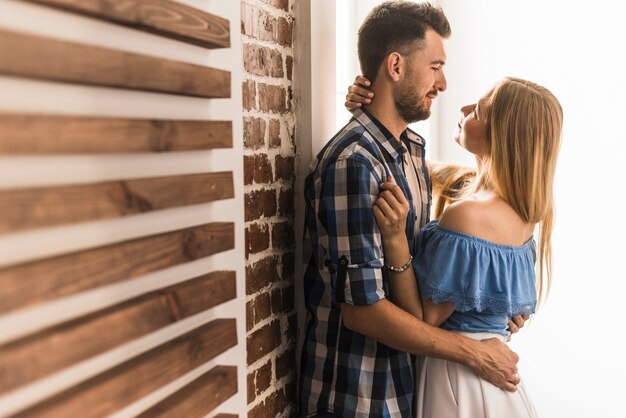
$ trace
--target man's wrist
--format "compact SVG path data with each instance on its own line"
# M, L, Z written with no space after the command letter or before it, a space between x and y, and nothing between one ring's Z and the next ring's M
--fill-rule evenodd
M456 346L457 348L454 353L454 358L452 360L456 362L464 365L474 370L478 367L479 363L478 346L479 341L470 338L455 334Z

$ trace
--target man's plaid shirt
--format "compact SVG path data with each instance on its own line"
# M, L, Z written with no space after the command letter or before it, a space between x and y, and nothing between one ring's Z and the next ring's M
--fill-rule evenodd
M414 221L417 209L421 211L421 224L427 223L430 203L430 186L424 158L424 140L408 128L401 136L403 147L382 124L365 111L356 110L352 119L323 149L311 166L312 172L305 181L305 197L306 201L305 232L311 244L311 255L304 279L305 302L307 311L300 377L300 416L333 413L340 417L411 417L413 399L414 379L410 355L391 348L343 326L339 304L368 305L385 298L388 293L388 279L384 265L381 237L371 208L379 193L379 185L391 176L404 192L411 206L406 231L411 249L417 232ZM403 154L408 149L419 175L420 190L411 192L402 169ZM339 263L341 258L348 263L345 284L337 283Z

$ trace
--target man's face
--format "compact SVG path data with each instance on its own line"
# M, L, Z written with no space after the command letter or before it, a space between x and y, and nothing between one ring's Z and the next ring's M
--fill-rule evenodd
M446 58L445 50L443 44L444 39L433 30L429 28L425 34L424 47L405 59L405 71L403 77L394 87L394 102L399 115L408 123L427 119L431 113L431 106L438 93L445 90L447 86L443 68Z

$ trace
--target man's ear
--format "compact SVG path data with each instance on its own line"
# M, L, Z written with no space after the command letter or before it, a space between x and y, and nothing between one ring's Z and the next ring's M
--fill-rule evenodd
M385 61L385 69L389 77L395 82L399 81L404 71L405 62L403 57L400 53L396 52L391 52L387 57Z

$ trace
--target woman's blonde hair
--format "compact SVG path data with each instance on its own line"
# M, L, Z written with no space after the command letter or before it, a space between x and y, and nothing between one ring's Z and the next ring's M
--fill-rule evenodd
M432 210L432 219L439 219L448 205L462 198L476 178L476 169L452 164L436 162L428 162L427 164L432 186L433 201Z
M482 159L482 168L479 183L491 189L504 199L526 223L537 224L539 231L539 269L538 286L539 302L550 287L552 270L551 236L553 227L554 215L553 183L557 157L560 146L563 118L563 113L559 102L549 90L532 82L515 78L504 78L481 102L479 118L485 118L486 128L486 152Z

